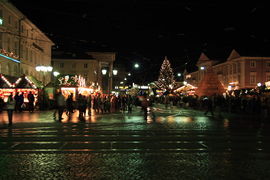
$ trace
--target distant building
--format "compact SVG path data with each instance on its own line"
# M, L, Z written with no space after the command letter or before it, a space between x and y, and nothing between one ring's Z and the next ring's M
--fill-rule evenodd
M232 50L232 51L226 61L221 63L218 61L210 59L202 52L197 63L198 71L193 72L189 73L185 76L187 82L195 86L199 86L198 85L204 76L206 71L210 67L212 67L214 72L217 74L218 78L223 85L225 89L241 89L252 88L256 87L258 83L264 84L265 82L270 81L270 57L261 57L241 56L236 50Z
M17 77L23 74L32 76L41 81L45 79L46 83L50 82L51 74L45 74L46 77L44 79L44 74L35 70L36 66L40 65L51 66L51 48L54 44L50 39L23 14L15 7L7 1L0 1L0 73L4 73L3 74Z
M86 85L89 86L93 84L97 85L97 84L101 87L104 92L112 91L112 76L113 64L115 60L116 56L116 52L94 52L78 53L59 51L54 54L52 59L53 69L61 74L72 74L79 75L83 76L86 80Z

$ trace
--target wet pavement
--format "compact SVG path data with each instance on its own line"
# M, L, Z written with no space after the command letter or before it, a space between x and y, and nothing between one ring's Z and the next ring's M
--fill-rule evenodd
M93 111L91 116L87 116L84 121L79 121L77 112L70 117L65 116L62 122L54 121L53 116L53 111L47 111L31 113L26 112L14 114L14 123L10 128L7 124L7 116L5 112L0 115L0 179L270 179L270 119L264 119L254 116L231 115L225 114L221 117L204 116L203 112L187 109L172 108L166 109L162 106L156 106L145 120L139 108L135 108L131 114L126 113L96 114Z

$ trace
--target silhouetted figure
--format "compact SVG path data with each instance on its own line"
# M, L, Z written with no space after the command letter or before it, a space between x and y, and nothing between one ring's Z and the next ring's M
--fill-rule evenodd
M20 99L19 94L18 91L14 97L15 103L15 112L19 111L20 107L19 109L20 106L19 103L20 105L19 100L20 102L19 97Z
M141 107L144 114L144 118L147 119L147 109L149 105L149 103L146 97L144 96L142 99L141 103Z
M12 122L13 112L15 108L15 101L12 96L13 95L9 95L6 106L7 111L8 115L9 126L10 125L12 125Z
M71 93L71 95L67 98L66 102L67 110L67 115L70 116L73 112L74 109L73 104L73 93Z
M33 112L34 110L34 98L35 100L34 96L31 91L30 91L27 97L29 102L28 106L29 110L29 112Z
M3 98L0 97L0 113L3 111L4 105L5 104Z
M24 98L24 93L23 92L19 95L19 99L18 104L19 102L18 106L19 110L18 108L19 112L22 112L23 108Z
M65 106L65 99L61 92L57 95L56 99L58 112L58 120L61 121L63 119L62 116Z
M212 117L214 115L213 110L213 105L212 100L207 97L204 99L204 100L206 107L206 112L203 114L207 115L209 111L210 112L211 112Z

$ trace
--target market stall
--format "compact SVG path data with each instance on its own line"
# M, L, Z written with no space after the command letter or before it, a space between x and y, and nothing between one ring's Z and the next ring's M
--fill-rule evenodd
M8 98L8 97L10 94L14 95L15 93L15 89L13 87L12 83L2 74L0 74L0 98L1 98L6 102Z
M180 87L173 92L178 93L186 95L194 95L195 91L195 90L198 88L190 84L186 84L186 85Z
M63 75L58 78L57 86L58 85L61 91L65 98L66 98L70 95L73 94L73 99L75 102L77 94L81 94L85 96L88 96L96 91L94 89L92 86L87 87L85 82L85 78L79 75Z
M36 84L32 81L30 79L28 76L21 76L21 77L17 79L13 85L14 90L15 90L14 92L19 94L23 94L24 98L24 102L27 106L28 101L29 102L27 97L30 92L34 95L35 98L34 103L35 104L37 103L39 91L40 91Z

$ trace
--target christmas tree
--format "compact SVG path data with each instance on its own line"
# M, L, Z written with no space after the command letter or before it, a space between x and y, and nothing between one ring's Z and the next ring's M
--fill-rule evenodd
M175 84L174 76L173 71L171 67L170 63L166 56L163 62L160 70L160 74L158 80L156 84L159 88L165 90L169 92L174 88Z

